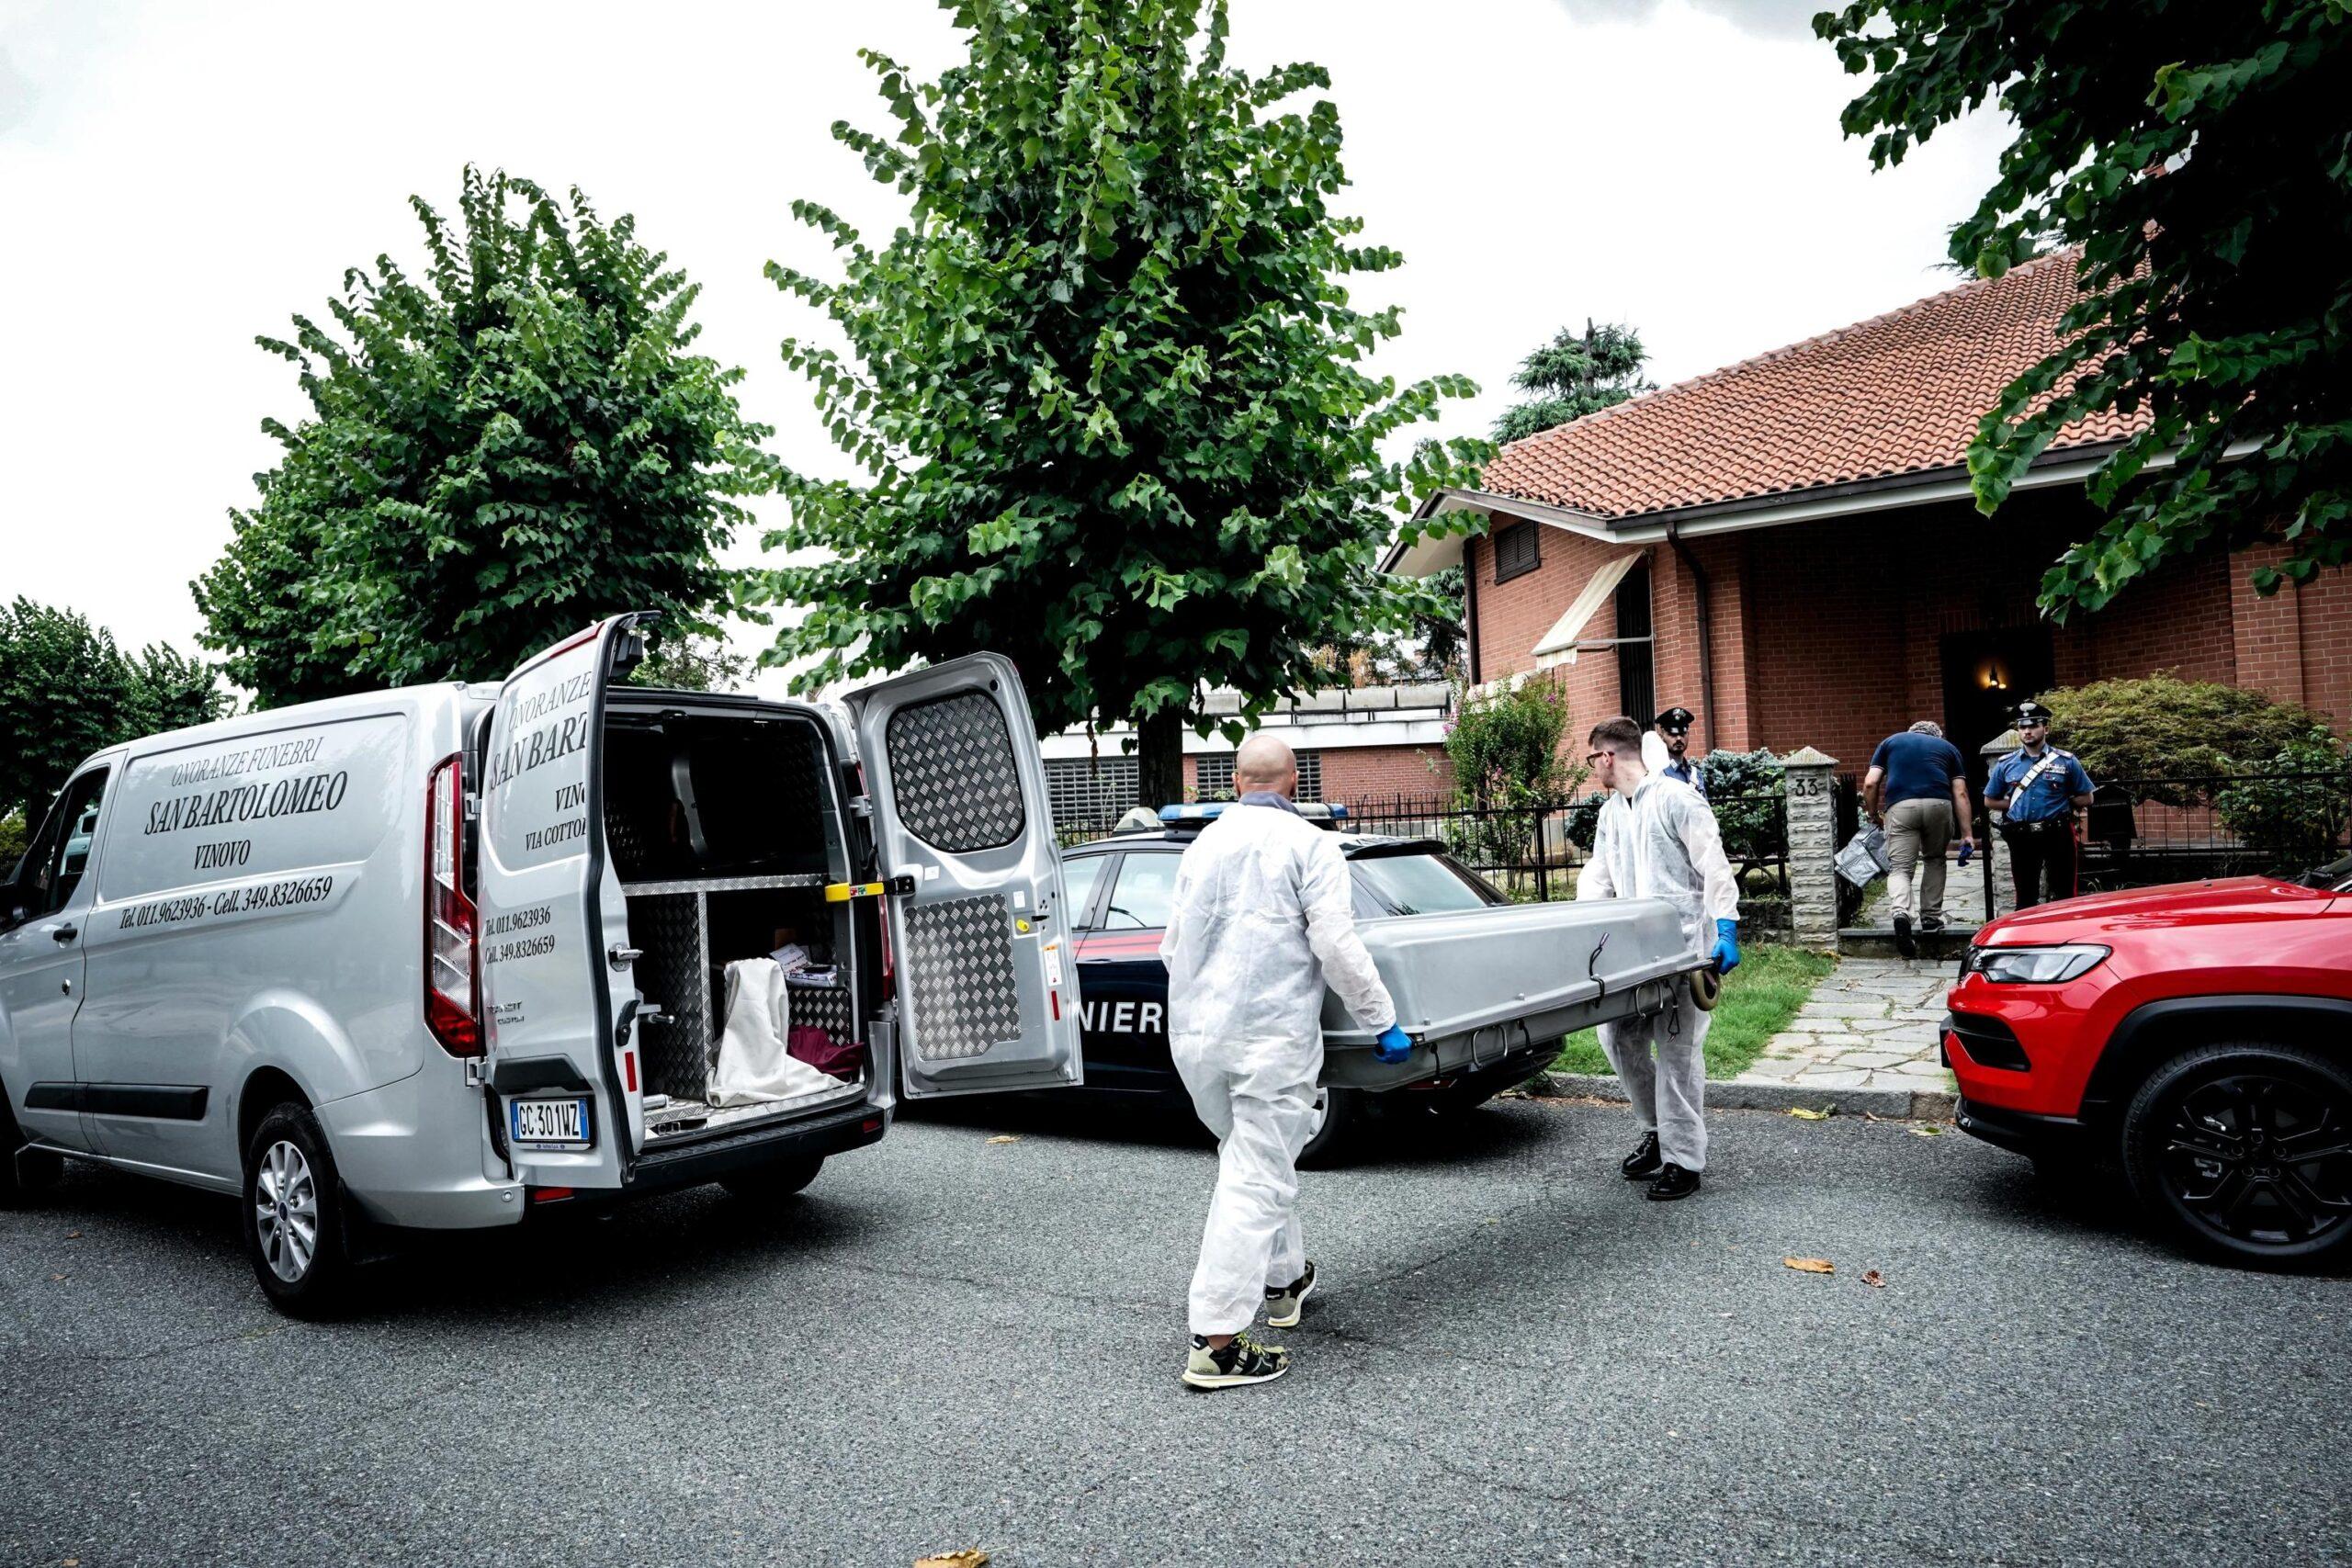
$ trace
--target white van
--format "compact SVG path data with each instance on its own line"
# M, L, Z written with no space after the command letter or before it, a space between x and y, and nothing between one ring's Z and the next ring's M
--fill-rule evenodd
M619 680L642 652L641 616L622 615L537 656L498 687L439 684L301 705L143 739L94 755L70 777L0 901L0 1200L40 1183L66 1155L241 1195L247 1247L263 1290L287 1311L321 1310L388 1228L512 1225L540 1206L718 1180L755 1200L797 1191L829 1155L880 1139L898 1100L1079 1083L1078 1013L1050 812L1026 701L1013 666L992 654L962 659L854 693L846 709L636 687ZM827 1068L805 1092L741 1103L712 1091L729 964L790 947L808 966L783 986L793 1037Z

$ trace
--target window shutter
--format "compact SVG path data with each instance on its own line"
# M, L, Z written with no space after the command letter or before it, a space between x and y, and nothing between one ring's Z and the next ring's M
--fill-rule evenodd
M1520 522L1494 535L1495 565L1494 582L1500 583L1536 570L1540 566L1539 525Z

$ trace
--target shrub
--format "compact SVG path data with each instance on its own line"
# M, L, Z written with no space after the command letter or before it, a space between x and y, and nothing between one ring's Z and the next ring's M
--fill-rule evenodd
M0 815L0 879L7 878L22 857L28 845L29 831L24 814L18 810Z
M2279 703L2257 692L2221 683L2186 681L2171 671L2143 678L2105 681L2047 692L2041 700L2052 710L2053 739L2077 754L2097 783L2113 779L2172 781L2136 790L2141 798L2178 806L2197 805L2210 796L2212 786L2199 778L2234 772L2242 762L2273 757L2324 725L2319 717L2294 705Z
M1716 817L1727 856L1736 863L1775 859L1782 855L1785 840L1785 774L1781 762L1767 749L1747 752L1710 751L1698 763L1702 784Z
M2313 865L2334 859L2352 813L2352 767L2347 767L2345 750L2324 728L2315 728L2281 749L2259 772L2246 774L2218 790L2213 803L2222 824L2251 848L2277 857L2281 864Z
M1476 865L1519 864L1528 860L1547 814L1564 805L1589 771L1560 755L1569 719L1567 696L1561 682L1539 675L1461 697L1444 745L1454 772L1456 810L1479 814L1449 821L1446 837L1455 852Z

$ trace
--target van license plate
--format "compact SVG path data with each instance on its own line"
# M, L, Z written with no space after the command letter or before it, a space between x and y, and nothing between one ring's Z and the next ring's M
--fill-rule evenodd
M514 1100L510 1102L510 1136L516 1145L587 1145L588 1102L583 1099Z

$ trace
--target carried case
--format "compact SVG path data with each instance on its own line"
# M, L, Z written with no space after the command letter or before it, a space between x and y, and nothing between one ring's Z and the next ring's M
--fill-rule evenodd
M1363 920L1356 927L1397 1008L1397 1022L1415 1041L1412 1055L1401 1064L1381 1064L1371 1052L1375 1032L1362 1025L1335 994L1326 993L1323 1020L1327 1083L1377 1089L1494 1066L1584 1028L1660 1010L1686 973L1706 963L1674 907L1659 898L1616 899L1498 906L1476 910Z

